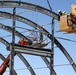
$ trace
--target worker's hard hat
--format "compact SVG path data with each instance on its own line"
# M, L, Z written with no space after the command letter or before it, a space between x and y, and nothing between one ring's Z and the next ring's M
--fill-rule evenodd
M61 10L58 10L59 13Z
M60 10L58 10L59 15L62 15L62 11Z

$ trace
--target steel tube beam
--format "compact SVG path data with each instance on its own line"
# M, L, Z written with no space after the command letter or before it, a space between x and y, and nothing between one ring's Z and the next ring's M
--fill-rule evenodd
M35 28L37 28L37 27L36 23L24 17L17 15L16 16L16 20L17 20L24 23L29 25ZM5 18L12 19L13 19L13 14L7 12L1 11L0 12L0 16Z
M52 20L51 31L52 36L51 49L54 54L54 19L54 17ZM51 68L50 75L53 75L54 63L54 55L53 53L50 58L50 64Z
M5 58L0 52L0 58L3 62L5 59Z
M15 18L16 12L16 8L14 6L13 11L13 22L12 29L13 27L12 34L12 47L10 49L10 75L14 75L14 51L15 39L15 31L16 19L15 21L16 16Z
M45 14L51 17L57 19L55 20L59 20L60 16L59 18L59 15L52 11L51 11L48 9L41 6L29 3L25 2L13 1L0 1L0 8L12 8L16 7L17 8L21 8L31 10L42 13L43 14Z
M9 46L9 43L4 39L0 37L0 42L6 46Z
M15 50L13 51L18 52L28 54L35 55L39 56L50 57L51 55L52 54L50 49L37 48L29 47L21 45L15 44L15 48L14 46ZM12 44L11 45L12 47Z

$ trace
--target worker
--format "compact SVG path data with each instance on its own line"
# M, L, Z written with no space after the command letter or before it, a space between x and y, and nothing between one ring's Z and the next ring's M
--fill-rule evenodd
M29 45L28 40L27 40L20 38L19 42L17 43L21 45L28 46Z
M63 12L60 10L58 10L59 15L61 16L66 14L66 12L64 10Z
M71 13L70 14L72 25L74 27L76 27L76 16Z

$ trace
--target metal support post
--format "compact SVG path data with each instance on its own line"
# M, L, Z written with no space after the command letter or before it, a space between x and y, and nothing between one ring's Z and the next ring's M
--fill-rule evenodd
M16 16L15 18L16 12L16 8L14 6L13 13L13 24L12 28L13 26L12 37L12 44L10 46L10 75L14 75L14 71L13 73L14 69L14 51L15 39L15 24L16 18L15 20Z
M21 0L19 0L18 4L19 2L19 7L20 5Z
M53 75L53 71L54 67L53 69L54 65L54 17L52 20L52 28L51 26L52 33L52 37L51 50L52 53L50 59L50 64L51 70L50 71L50 75Z

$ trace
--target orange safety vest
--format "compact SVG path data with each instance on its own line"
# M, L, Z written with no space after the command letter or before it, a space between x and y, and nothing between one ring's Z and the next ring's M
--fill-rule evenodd
M27 40L25 40L21 38L18 43L19 44L24 46L28 46L29 45Z

